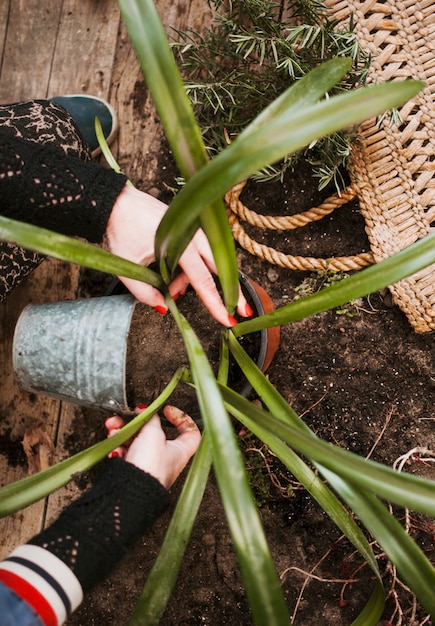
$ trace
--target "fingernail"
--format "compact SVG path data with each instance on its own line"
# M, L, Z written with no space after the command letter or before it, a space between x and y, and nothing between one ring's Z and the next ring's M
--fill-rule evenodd
M116 451L112 451L109 455L109 458L119 457L120 456L118 452L115 450Z
M139 404L137 408L143 410L149 407L147 406L149 405L144 404Z
M163 315L167 312L167 308L163 306L157 305L159 306L154 307L157 312L162 315Z
M185 289L181 290L172 296L173 300L175 301L181 296L185 296L187 291L187 286Z
M231 327L236 325L237 323L237 321L233 316L229 315L228 316L228 323Z
M251 307L247 302L245 308L245 313L247 317L251 317L254 313Z

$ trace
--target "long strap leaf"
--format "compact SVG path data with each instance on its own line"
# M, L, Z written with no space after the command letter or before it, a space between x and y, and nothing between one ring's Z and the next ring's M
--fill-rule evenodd
M155 5L152 0L118 0L121 12L164 129L178 166L183 177L187 180L207 162L206 152L195 117ZM161 260L161 270L165 280L169 280L169 275L174 269L183 251L197 229L200 223L206 234L212 249L227 308L233 313L238 297L238 277L234 241L221 197L205 204L202 215L197 214L194 220L187 222L177 231L172 255L167 258L167 249L165 245L156 245L156 258Z
M246 400L228 388L222 387L221 390L229 411L270 449L292 473L352 543L373 570L377 578L374 589L360 617L363 621L364 626L376 626L382 614L384 606L384 595L381 576L372 550L366 538L350 514L318 475L292 450L280 439L266 429L259 422L249 419L249 408L246 404Z
M361 457L344 449L339 448L319 439L312 434L304 432L298 427L285 423L286 414L270 413L252 405L249 410L249 417L263 423L264 427L281 438L294 448L317 464L335 473L344 479L364 490L374 493L390 502L435 516L435 482L427 479L405 474L401 474L391 468Z
M288 624L289 616L276 571L272 560L258 512L247 477L242 456L236 441L233 428L208 360L196 335L185 319L178 311L174 303L169 300L169 305L183 337L187 350L198 401L212 449L214 470L246 589L253 612L255 623L266 626L281 626Z
M282 438L290 447L295 447L314 463L340 496L352 509L385 551L409 586L431 614L435 612L435 598L433 594L435 583L435 570L426 556L374 494L378 493L387 501L397 501L396 496L400 484L400 505L418 510L421 499L415 500L414 496L418 485L426 491L422 511L434 510L435 482L403 474L330 445L318 439L294 412L238 344L235 340L230 338L230 348L250 381L265 403L276 412L274 416L247 402L247 400L228 390L223 390L224 398L231 398L232 410L241 422L268 443L274 446L276 438ZM321 505L348 537L361 552L374 571L379 575L372 553L357 536L348 533L330 502L324 501ZM355 466L350 473L349 466L343 471L343 457L334 455L339 450L352 459ZM279 458L285 462L291 459L281 445L275 449ZM292 423L293 436L284 435L285 430L277 424ZM320 442L326 454L321 458L313 451ZM377 594L376 589L371 599L372 608L369 613L374 616ZM306 446L300 447L295 441L306 432ZM379 473L375 481L374 467ZM314 491L313 496L317 498L318 493ZM280 419L274 419L278 414ZM264 431L270 431L268 436Z
M37 250L45 255L65 261L79 264L89 268L148 283L165 293L166 286L160 275L145 267L112 254L88 243L35 226L0 216L0 239L10 241L29 249Z
M29 505L46 496L69 482L74 474L85 471L103 459L109 452L129 439L156 413L167 400L174 390L184 373L184 368L180 368L174 375L162 393L150 404L148 408L127 424L115 435L96 444L61 462L42 471L0 488L0 517L8 515Z
M204 493L212 461L211 450L206 432L193 460L193 461L178 501L163 543L134 611L128 626L157 626L168 602L176 581L199 507Z
M435 568L417 544L406 532L399 522L373 494L356 487L349 488L348 484L342 483L341 493L349 505L385 552L390 560L396 567L401 577L407 584L421 603L434 619L435 616ZM324 476L328 479L330 474L326 471Z
M240 141L245 141L257 131L284 115L290 119L306 107L319 101L343 76L349 68L350 60L341 58L330 61L315 69L287 90L261 113L243 132L237 141L240 146ZM172 203L158 230L156 244L162 255L167 254L170 260L174 257L179 248L178 231L173 229L173 222L176 214L176 220L177 224L184 227L192 221L192 207L190 202L177 202L173 208ZM203 181L208 190L217 183L211 171L208 179ZM217 199L222 197L229 187L227 186L220 194L213 197ZM224 152L228 157L232 152L228 147Z
M302 107L296 114L292 108L289 114L283 112L267 124L261 124L253 130L239 136L232 144L196 173L179 192L172 202L165 219L172 224L173 232L186 228L186 221L194 222L205 206L215 199L221 198L232 186L250 176L260 169L304 147L312 141L350 125L354 125L387 109L401 104L417 94L424 87L422 82L409 80L401 82L376 85L342 94L323 101ZM174 253L171 246L176 244L163 229L162 221L162 231L158 232L157 245L164 248L166 253L170 258ZM189 213L181 212L182 207L189 207Z
M405 249L382 261L334 284L312 295L284 306L271 313L246 321L242 322L232 329L236 336L254 332L273 326L277 326L296 321L339 306L345 303L367 295L394 283L407 276L411 275L435 262L435 232L422 238Z

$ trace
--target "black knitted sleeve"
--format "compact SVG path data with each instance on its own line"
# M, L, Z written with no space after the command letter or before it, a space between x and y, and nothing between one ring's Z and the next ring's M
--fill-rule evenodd
M98 163L85 162L77 157L65 155L63 151L55 147L33 143L14 137L0 130L0 215L39 226L67 235L83 237L92 242L98 242L102 240L111 211L117 197L126 183L126 177Z
M149 528L169 504L169 494L155 478L120 458L114 458L107 461L101 475L92 488L65 509L57 520L49 527L33 538L29 543L43 547L57 556L72 570L80 582L84 593L88 592L93 586L109 574L136 540Z

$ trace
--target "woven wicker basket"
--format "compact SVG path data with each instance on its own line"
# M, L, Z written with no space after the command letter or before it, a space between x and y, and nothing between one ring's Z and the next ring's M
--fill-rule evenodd
M355 0L324 0L332 16L341 22L348 23L352 14L356 33L362 47L373 56L368 81L377 83L395 79L416 78L425 81L426 87L418 96L400 109L400 122L393 126L388 118L381 125L377 119L368 120L359 129L360 141L353 151L351 169L354 174L353 182L342 198L331 198L323 205L303 215L301 224L312 219L318 219L353 197L357 197L364 219L372 253L326 260L327 266L333 269L358 269L373 262L377 262L404 248L435 229L435 0L392 0L359 2ZM390 289L394 300L417 332L435 331L435 264L393 285ZM325 266L325 260L288 257L249 242L239 222L239 217L258 225L257 215L249 212L238 199L242 188L238 187L226 197L235 238L255 255L282 266L310 270ZM288 227L283 223L278 228Z

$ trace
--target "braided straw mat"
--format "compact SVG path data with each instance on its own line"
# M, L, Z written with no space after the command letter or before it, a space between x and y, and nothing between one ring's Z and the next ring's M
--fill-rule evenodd
M349 0L324 0L334 18L346 24L353 15L355 31L361 45L372 57L368 82L377 83L395 79L416 78L425 81L426 88L399 110L401 120L394 126L388 117L382 122L372 118L359 127L359 140L353 148L351 170L354 174L351 185L341 196L329 198L323 205L298 216L279 218L259 216L243 206L239 199L244 183L231 190L226 198L230 220L236 240L253 254L283 267L306 270L328 268L336 270L355 270L388 257L426 235L435 228L435 117L434 106L435 82L435 0L386 0L381 2ZM294 228L324 216L357 196L372 251L351 257L338 257L327 260L288 256L256 243L247 236L239 222L239 218L264 228ZM417 332L435 331L435 264L389 287L393 298Z

